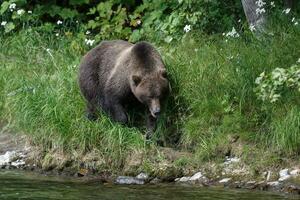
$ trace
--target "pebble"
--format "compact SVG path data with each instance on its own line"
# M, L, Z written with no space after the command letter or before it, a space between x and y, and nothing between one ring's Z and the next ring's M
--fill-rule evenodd
M290 175L295 176L300 175L300 169L295 169L291 171L290 170Z
M233 178L225 178L221 180L220 179L219 183L227 183Z
M149 175L143 172L141 173L136 176L137 179L144 180L148 180L149 179Z
M287 169L282 169L284 170L280 170L279 174L280 178L279 177L278 181L284 181L290 178L292 176L289 174L289 170Z
M189 180L191 181L195 181L200 179L205 178L201 172L198 172L192 176Z
M240 160L240 158L236 157L231 157L233 158L226 157L226 159L224 163L225 164L238 163Z
M282 177L289 175L289 171L288 173L289 170L288 169L284 169L279 171L279 176Z
M115 181L116 184L127 185L141 185L145 184L145 181L137 178L136 177L124 176L119 176Z
M181 177L179 180L179 182L185 182L189 181L191 177Z
M151 180L150 183L151 184L157 184L162 182L161 179L157 178L155 178Z
M280 184L279 181L274 181L272 182L267 182L267 185L272 186L278 186Z
M17 160L17 161L11 163L11 165L17 167L18 168L24 166L25 166L25 161L21 160Z
M290 176L292 175L288 175L281 177L277 180L280 181L284 181L292 177Z
M7 151L4 155L0 155L0 166L6 165L10 165L8 164L13 161L13 160L16 156L16 152L14 151Z

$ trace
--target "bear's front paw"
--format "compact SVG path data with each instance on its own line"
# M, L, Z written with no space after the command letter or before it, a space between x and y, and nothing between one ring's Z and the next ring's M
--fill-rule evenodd
M85 117L89 120L92 121L96 121L98 117L97 114L93 113L86 113Z

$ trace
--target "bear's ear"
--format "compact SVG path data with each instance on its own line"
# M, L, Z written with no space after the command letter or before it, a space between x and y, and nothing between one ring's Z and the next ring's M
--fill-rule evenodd
M161 75L163 78L167 78L167 73L165 69L161 69L163 70L160 70Z
M142 80L140 76L136 75L132 75L132 77L131 77L133 82L136 87L141 81Z

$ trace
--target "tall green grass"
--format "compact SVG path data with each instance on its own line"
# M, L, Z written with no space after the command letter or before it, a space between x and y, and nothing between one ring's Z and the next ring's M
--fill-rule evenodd
M95 122L91 122L85 119L84 114L85 107L83 99L80 94L77 80L78 66L82 55L74 53L69 46L73 39L49 37L38 33L34 31L25 31L13 36L2 40L1 45L1 68L0 72L1 92L1 119L4 120L16 129L32 136L35 144L43 147L47 150L54 149L59 149L68 152L76 151L82 153L95 149L99 149L104 158L116 160L111 164L120 167L127 152L133 149L141 148L145 145L140 131L136 128L122 127L121 125L113 123L110 119L103 115Z
M171 76L175 78L174 85L177 89L176 98L181 98L188 107L185 117L181 124L182 133L181 144L186 147L195 151L198 156L203 159L221 156L225 156L230 136L238 136L245 142L274 150L292 154L300 154L300 128L299 124L300 116L299 108L300 104L300 92L292 92L285 94L279 102L271 103L259 101L254 91L256 86L255 80L263 70L268 73L277 68L287 68L296 63L300 55L300 32L299 27L287 26L285 30L275 26L273 30L278 30L257 38L247 32L238 38L225 38L221 36L211 36L195 35L185 40L181 44L170 47L166 50L165 54Z
M300 130L299 93L291 93L285 96L278 102L271 104L264 103L257 99L254 91L256 77L263 71L269 72L276 67L288 68L297 61L300 56L300 32L299 27L290 27L258 39L246 33L237 38L225 38L221 35L209 36L198 33L194 33L188 36L181 42L170 45L164 45L159 48L164 58L168 70L172 88L172 92L166 103L165 110L160 120L156 136L163 139L165 145L188 149L201 159L225 156L229 136L234 135L240 137L244 142L268 148L270 147L291 154L300 154ZM11 127L21 131L31 136L35 144L42 146L47 150L54 149L61 149L68 152L77 151L82 153L95 149L102 154L105 159L112 161L112 165L117 168L122 166L125 157L132 150L145 148L145 142L142 135L144 126L121 126L103 115L95 122L87 121L84 117L84 101L80 94L77 82L77 75L79 63L84 51L82 47L84 43L73 36L56 37L48 34L43 34L33 29L28 29L10 36L2 36L0 46L0 92L0 119L9 123Z

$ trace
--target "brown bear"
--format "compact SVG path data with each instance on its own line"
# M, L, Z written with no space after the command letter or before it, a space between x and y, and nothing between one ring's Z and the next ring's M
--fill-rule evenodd
M121 123L127 123L128 119L125 107L132 97L137 99L138 101L147 106L149 110L147 124L148 133L147 138L154 131L157 118L161 110L161 102L169 91L169 83L166 76L166 70L160 55L154 47L149 42L139 42L135 44L120 40L114 40L112 41L104 41L87 53L83 58L80 66L79 75L79 83L80 89L87 102L87 117L91 120L98 118L96 113L99 107L114 120Z

